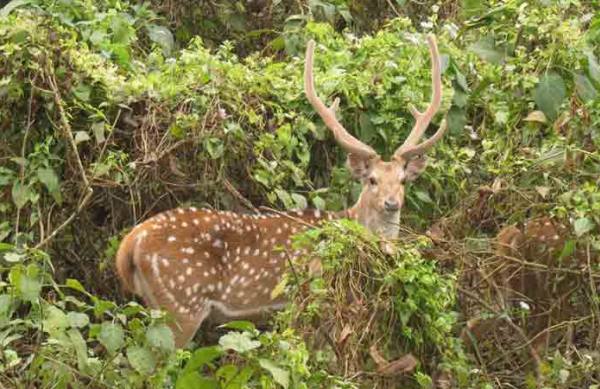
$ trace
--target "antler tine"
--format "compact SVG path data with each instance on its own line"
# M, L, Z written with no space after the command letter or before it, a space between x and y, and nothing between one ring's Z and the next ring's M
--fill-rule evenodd
M324 121L326 125L333 133L334 137L340 146L349 153L367 158L372 158L378 155L374 149L358 140L348 133L344 127L339 122L336 118L335 112L339 101L333 103L330 109L322 102L316 94L314 86L313 69L313 57L315 44L314 40L310 40L307 45L305 64L304 81L305 93L310 103Z
M432 95L431 101L425 112L419 112L412 104L408 107L415 120L414 127L402 146L399 147L395 153L395 158L404 157L408 154L412 155L421 154L439 140L445 131L445 124L427 141L421 144L417 144L428 127L433 117L439 109L441 104L442 89L441 74L441 66L439 53L435 37L432 34L427 37L431 59ZM441 134L436 137L442 128Z
M447 129L447 119L443 119L443 120L435 134L429 138L425 141L416 146L407 148L404 151L401 156L405 159L409 159L418 155L422 155L428 150L437 142L442 138L445 133Z

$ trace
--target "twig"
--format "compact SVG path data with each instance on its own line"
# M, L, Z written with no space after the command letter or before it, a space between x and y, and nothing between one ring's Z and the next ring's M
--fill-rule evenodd
M517 334L522 338L524 344L528 346L531 357L533 358L536 369L537 380L538 384L541 384L543 380L541 369L540 370L542 362L537 351L531 345L531 341L520 327L513 322L508 315L503 314L499 312L493 307L485 301L475 294L471 292L460 287L458 287L459 292L470 298L478 303L485 308L492 312L500 318L502 318L510 327L514 329Z
M50 65L47 70L48 74L48 80L47 80L54 97L55 104L58 109L61 125L75 156L76 161L84 186L84 193L77 206L76 210L58 227L44 239L35 246L36 250L44 246L53 239L74 220L76 216L80 213L90 200L93 193L93 190L88 179L72 133L72 129L69 123L64 107L63 101L59 91L52 67Z
M243 196L227 178L224 178L223 182L225 187L228 191L248 208L252 210L255 213L259 214L260 212L250 201Z
M290 215L290 214L276 210L272 208L265 206L260 206L259 209L264 211L271 212L294 221L298 223L306 226L310 228L314 228L316 226L303 220Z

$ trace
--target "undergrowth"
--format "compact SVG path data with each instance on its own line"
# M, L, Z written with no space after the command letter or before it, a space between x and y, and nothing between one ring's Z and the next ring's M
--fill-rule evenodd
M504 0L434 2L377 1L376 11L360 1L203 2L198 1L138 3L112 0L12 1L0 10L0 330L0 384L9 387L191 387L200 381L207 387L339 387L426 386L448 382L461 387L519 387L594 388L600 384L598 365L600 173L600 18L598 1ZM450 132L428 157L428 167L422 177L408 188L402 219L404 233L395 256L383 256L373 238L352 223L334 223L304 235L296 244L312 246L314 255L294 267L279 292L288 293L294 303L277 318L274 330L258 331L247 323L237 323L218 345L174 351L167 317L129 301L120 291L112 266L120 238L130 226L163 209L189 204L237 211L254 207L342 209L355 202L360 188L343 166L344 156L304 97L302 83L304 41L316 39L315 72L319 93L328 102L340 97L339 118L350 131L388 157L407 134L413 122L407 104L423 107L429 99L429 60L423 36L431 31L437 35L443 59L444 105ZM546 327L554 336L533 367L527 348L536 339L526 332L531 301L505 302L496 275L517 267L553 275L549 294L559 295L567 273L578 288L570 295L569 316ZM564 245L548 264L535 263L539 258L501 257L494 252L494 236L503 226L523 224L537 216L549 216L565 225ZM474 318L499 318L502 322L475 350L464 347L461 331Z

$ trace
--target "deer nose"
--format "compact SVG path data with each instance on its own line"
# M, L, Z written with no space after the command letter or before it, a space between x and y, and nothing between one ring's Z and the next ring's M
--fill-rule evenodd
M393 200L386 200L384 203L385 210L389 212L394 212L399 210L399 204L397 201Z

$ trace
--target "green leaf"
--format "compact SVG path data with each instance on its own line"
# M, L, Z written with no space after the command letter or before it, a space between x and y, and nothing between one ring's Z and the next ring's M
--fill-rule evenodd
M566 88L563 80L561 76L553 71L543 76L540 81L534 92L534 98L537 105L549 119L554 120L558 115L559 109L566 96Z
M86 314L77 312L68 312L67 317L69 324L71 327L80 328L87 326L89 323L89 318Z
M81 371L85 371L87 364L88 359L87 354L87 347L86 343L81 334L77 329L71 329L67 331L68 337L76 352L78 364L78 369Z
M24 185L19 181L14 181L12 189L12 197L13 201L17 208L21 208L28 203L30 199L32 194L28 186Z
M291 196L295 204L295 208L300 209L306 209L307 207L307 201L305 197L301 195L296 193L292 193Z
M199 372L193 371L179 376L176 382L175 389L219 389L218 381L210 378L202 377Z
M60 190L59 181L58 177L52 168L39 168L37 171L38 178L59 205L62 203L62 198Z
M252 333L252 332L256 331L256 327L255 326L252 322L240 320L238 321L232 321L219 326L219 328L224 328L236 330L245 331Z
M150 40L160 46L165 56L169 56L174 47L174 40L173 36L169 30L165 27L153 24L147 26L147 30Z
M171 329L167 325L163 324L155 325L148 328L146 332L146 338L150 346L169 352L175 350L175 345L173 333Z
M119 324L108 322L103 322L101 325L101 329L98 335L98 339L103 346L111 353L118 351L124 344L124 332L122 328Z
M4 260L10 263L14 263L21 262L25 257L25 255L20 253L13 252L9 252L4 255Z
M290 373L277 365L272 361L265 359L259 359L259 363L261 367L270 372L273 377L273 379L285 389L289 388Z
M85 289L81 283L78 280L74 279L67 279L65 283L66 286L73 289L83 293L87 293Z
M574 224L574 229L576 237L580 237L594 229L595 225L595 224L591 219L586 217L582 217L582 218L577 219Z
M502 50L496 46L494 38L490 36L487 36L482 38L478 41L469 46L469 50L473 52L479 56L483 60L489 62L493 64L499 64L503 62L505 56L504 54L504 50Z
M106 140L105 137L105 127L104 122L96 122L92 124L91 128L95 138L97 144L101 144L102 143Z
M52 334L59 330L63 330L69 327L69 321L67 315L60 309L54 306L48 306L45 313L45 317L43 321L43 327L46 332Z
M251 339L251 335L247 332L239 333L241 332L232 332L222 336L219 340L219 344L226 350L231 350L242 353L255 349L261 346L261 342Z
M24 299L28 301L33 302L37 300L42 289L42 284L38 279L30 277L26 275L22 275L19 280L17 285L19 291Z
M7 16L10 12L19 7L30 4L34 0L12 0L3 7L0 11L0 18L3 18Z
M154 355L151 350L145 347L139 346L130 346L127 350L127 357L132 367L142 375L150 375L154 371L156 364L156 360Z
M78 144L89 141L90 139L90 137L88 133L84 131L77 131L76 130L74 139L76 144Z
M216 346L209 347L203 347L196 350L194 352L188 361L184 369L184 372L187 372L199 369L210 362L223 355L223 351L220 347Z
M576 73L574 78L576 90L578 95L584 102L591 101L595 100L598 94L594 86L587 76L580 73Z

